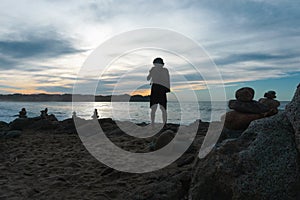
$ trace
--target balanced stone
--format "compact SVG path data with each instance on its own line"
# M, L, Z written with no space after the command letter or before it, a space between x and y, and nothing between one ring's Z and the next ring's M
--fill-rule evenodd
M273 109L274 110L277 112L278 112L278 107L280 106L280 102L276 100L275 101L276 96L276 92L274 91L269 91L264 94L264 98L259 99L259 103L261 103L265 105L271 110Z
M254 89L253 89L249 87L245 87L238 89L235 94L236 99L239 101L248 102L252 100L253 100L254 96Z
M243 130L247 129L247 128L252 121L265 117L264 116L263 114L255 114L243 113L235 111L229 111L231 112L227 112L226 115L222 116L222 120L224 120L224 127L231 130Z
M263 104L253 100L251 101L246 102L242 101L234 100L230 100L228 104L228 106L229 108L239 112L244 113L259 114L267 112L270 110L267 106Z

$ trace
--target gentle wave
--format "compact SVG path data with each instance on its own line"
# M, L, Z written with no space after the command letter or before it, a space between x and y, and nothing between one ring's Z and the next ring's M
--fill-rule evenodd
M115 103L107 102L77 102L73 104L73 108L71 102L0 102L0 121L8 122L13 121L18 113L23 107L26 108L28 117L35 117L40 115L40 111L48 107L48 114L54 114L60 121L71 117L73 111L76 111L77 116L87 119L91 119L94 109L98 109L99 116L103 118L112 118L118 120L126 120L138 123L145 122L150 123L150 115L149 102L113 102ZM214 107L211 107L211 102L168 102L168 123L189 124L198 119L205 121L219 121L224 112L228 110L226 102L213 102ZM156 121L161 122L162 120L160 111L158 108L156 116ZM282 102L279 109L283 110L285 106L288 102Z

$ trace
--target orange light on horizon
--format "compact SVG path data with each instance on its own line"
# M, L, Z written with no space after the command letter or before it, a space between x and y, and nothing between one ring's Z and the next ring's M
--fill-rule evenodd
M9 93L13 93L24 94L24 95L29 94L27 95L34 94L62 94L58 92L47 92L43 90L29 89L18 89L4 88L6 89L1 89L4 91Z
M149 96L150 94L150 89L137 89L139 90L135 90L135 91L130 93L131 96L136 95Z

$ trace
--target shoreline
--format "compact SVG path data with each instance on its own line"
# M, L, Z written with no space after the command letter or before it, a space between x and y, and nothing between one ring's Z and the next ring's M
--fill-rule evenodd
M83 135L78 135L74 122L72 118L61 121L57 120L54 115L49 115L44 119L16 119L11 124L0 122L0 194L0 199L120 199L143 200L169 199L175 200L198 199L299 199L300 194L299 152L300 148L299 133L300 84L292 101L287 105L285 110L273 115L251 121L244 130L236 135L225 135L221 135L217 142L204 157L199 157L199 151L205 140L214 141L215 137L205 138L211 123L216 123L214 128L224 128L218 126L218 122L209 123L200 121L184 127L182 134L178 128L179 124L167 124L157 134L144 138L136 137L128 133L142 134L142 130L147 130L147 123L138 124L140 129L131 128L137 124L127 121L123 123L129 132L125 133L112 118L103 118L96 120L90 120L78 119L78 128L83 131ZM109 167L96 159L89 153L89 149L83 145L82 136L89 141L93 148L107 144L107 140L95 140L99 123L107 139L124 151L136 154L154 152L168 146L165 159L174 151L181 151L180 157L166 167L148 173L131 173L119 171ZM175 135L182 135L184 139L192 134L195 129L197 134L187 149L176 149L175 145L167 145L174 139L175 143ZM124 159L117 158L117 165L127 165L128 161L140 162L142 167L145 162L137 160L125 155ZM111 161L114 150L109 147L109 151L101 152L101 159ZM236 120L231 123L238 126L250 120L246 118L244 122Z
M0 198L9 199L13 198L54 199L143 199L158 199L164 196L172 196L176 199L181 199L187 196L188 192L188 186L190 179L189 174L192 169L192 165L203 140L209 123L201 122L194 141L185 153L178 160L166 167L157 171L140 174L121 172L106 166L97 160L87 151L79 137L75 132L71 118L63 121L57 122L60 124L37 123L33 126L27 126L27 128L23 128L21 136L16 138L0 139L0 168L1 172L0 191ZM173 124L169 124L158 134L152 137L143 139L135 138L123 133L116 125L112 119L107 118L98 120L110 140L124 150L136 153L139 152L151 152L150 146L152 141L168 130L176 131L179 125ZM128 125L133 124L127 121ZM144 127L145 123L140 125Z
M71 104L67 102L0 102L0 108L2 112L0 116L0 121L4 121L8 123L14 120L17 113L23 108L27 108L27 117L35 117L40 115L40 111L46 107L50 108L49 109L49 113L54 114L59 120L63 120L67 119L71 117L73 112ZM76 110L78 117L81 117L87 120L90 119L94 108L97 108L100 114L100 117L108 117L113 118L117 120L129 120L136 123L150 122L150 116L147 114L149 111L147 102L132 102L133 110L130 117L121 114L116 117L113 116L111 112L111 106L109 102L99 102L93 103L83 102ZM181 122L182 124L187 125L194 122L196 118L197 119L201 119L203 121L210 122L219 121L223 106L218 106L215 111L217 113L211 116L211 112L209 103L205 101L199 103L199 107L192 102L184 102L183 107L178 108L177 104L172 101L170 101L168 110L171 120L168 120L172 123L180 123L180 113L181 109L189 109L189 108L194 110L188 118L185 117L185 121ZM284 109L286 104L291 101L286 101L281 103L280 111ZM200 112L201 116L197 116L197 112ZM197 107L201 110L196 111ZM121 107L123 105L121 101L120 103ZM228 109L226 106L226 112Z

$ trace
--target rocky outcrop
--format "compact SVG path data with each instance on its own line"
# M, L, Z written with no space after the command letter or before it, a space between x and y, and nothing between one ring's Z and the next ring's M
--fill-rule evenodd
M29 126L28 127L29 129L37 131L40 130L56 130L58 128L59 124L59 122L57 121L53 121L46 119L43 119L36 121Z
M52 130L56 129L59 125L60 123L55 116L56 115L51 114L44 118L40 117L28 118L17 118L11 122L9 124L9 130L23 130L27 129L38 130ZM0 125L1 127L1 123Z
M16 119L9 124L10 131L11 130L23 130L33 123L34 121L34 119L32 118L18 118Z
M292 100L286 107L286 114L289 120L293 127L295 134L295 139L297 146L298 150L300 151L300 114L300 84L299 84L296 91L294 96Z
M23 121L17 121L21 125L0 123L0 137L17 137L21 134L21 140L15 139L1 139L0 167L3 172L3 180L7 180L6 187L2 188L5 199L20 199L22 194L27 198L40 199L51 198L49 199L81 197L83 193L87 198L128 199L168 199L177 200L188 199L250 199L300 199L298 194L300 190L298 153L295 141L295 132L299 139L299 130L300 86L298 86L295 96L285 111L271 117L253 121L240 137L232 139L226 139L220 143L203 159L197 158L197 153L207 131L209 124L200 121L196 137L189 149L174 163L161 170L143 174L131 174L108 168L95 160L86 150L77 136L69 134L76 132L74 122L71 118L63 121L50 120L44 121L38 118L28 125ZM98 119L101 127L109 139L124 150L140 153L150 152L148 148L153 140L136 138L125 134L112 119ZM155 141L161 141L161 148L171 139L172 132L176 133L178 125L168 125L161 133L154 136ZM77 127L84 128L91 126L93 120L77 120ZM239 115L234 121L238 127L242 123L238 121L243 115ZM17 186L26 192L20 193L13 192ZM9 130L9 127L19 127L25 131ZM250 89L248 97L242 100L248 100L253 96ZM184 129L190 134L192 125ZM33 188L43 192L34 192ZM240 93L238 99L244 96ZM133 123L128 122L128 127ZM10 173L19 171L21 173ZM61 175L57 179L57 174ZM32 185L28 189L27 185ZM97 197L92 195L97 193ZM53 134L62 134L57 136ZM49 179L52 176L56 178Z
M12 131L7 131L3 137L6 138L16 138L21 136L22 132L23 131L15 130L10 130Z
M9 129L9 124L5 122L1 121L0 122L0 130L6 129L4 130Z
M257 114L264 113L269 111L269 108L265 105L256 101L252 100L248 102L244 102L236 100L230 100L228 104L228 106L229 108L234 110L238 112L244 113Z
M13 138L18 137L23 133L19 130L10 130L9 124L5 122L0 121L0 138Z
M224 129L226 132L223 131L219 141L228 138L232 138L231 136L235 135L241 136L237 134L237 131L241 133L246 130L250 123L253 121L264 117L271 116L278 113L278 110L271 110L265 105L254 100L253 101L254 93L254 89L248 87L244 87L237 90L235 94L236 100L230 100L228 103L228 107L233 110L228 112L220 118L224 123ZM232 130L233 134L230 133Z
M232 130L245 130L253 120L255 120L259 119L263 117L263 115L259 114L255 114L243 113L235 111L231 111L226 113L225 122L226 128Z
M259 98L259 103L260 103L267 106L269 109L274 109L278 110L279 105L280 107L280 102L274 99L265 98L261 98L260 100Z
M219 144L203 159L197 159L194 166L192 174L192 179L189 194L189 199L273 199L299 199L299 172L298 153L294 137L294 133L298 131L300 115L299 109L300 101L300 89L298 85L297 92L285 111L271 117L260 119L252 122L246 131L245 130L239 138L225 140Z

